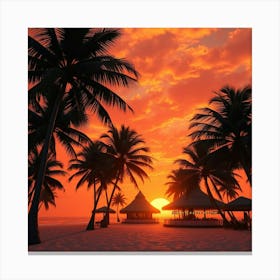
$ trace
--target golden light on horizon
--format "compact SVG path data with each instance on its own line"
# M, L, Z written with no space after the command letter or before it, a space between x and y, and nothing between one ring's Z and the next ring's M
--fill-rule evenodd
M170 216L172 215L172 211L166 210L162 210L162 206L163 207L168 204L170 203L167 199L163 198L157 198L151 201L152 206L153 206L162 212L159 214L154 214L155 216L160 217L165 217Z

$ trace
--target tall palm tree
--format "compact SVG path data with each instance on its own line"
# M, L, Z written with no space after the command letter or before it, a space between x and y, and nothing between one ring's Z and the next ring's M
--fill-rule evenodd
M148 147L144 146L145 142L141 135L139 135L136 131L122 125L120 129L113 127L109 130L107 134L102 135L101 138L106 140L108 151L114 157L116 161L116 177L110 197L108 207L109 210L112 200L117 187L118 182L123 182L126 175L137 189L138 187L137 178L139 178L143 183L145 179L149 177L143 168L152 169L152 158L146 154L150 151ZM106 212L105 219L108 225L109 222L109 211Z
M119 206L123 207L126 203L126 199L124 195L120 192L119 192L115 194L112 200L112 205L116 205L117 209L117 221L120 222L119 215Z
M190 127L195 129L190 135L195 141L206 141L212 144L215 149L223 149L227 148L229 152L226 161L231 162L233 168L243 168L246 174L248 180L251 186L252 149L252 141L251 137L252 133L252 106L251 87L249 86L240 89L236 89L227 85L226 87L221 88L219 92L216 92L214 97L210 99L209 104L214 106L212 107L201 108L199 113L195 114L191 121Z
M108 49L120 35L119 30L111 29L67 28L46 28L44 29L35 29L31 30L28 40L28 78L30 85L28 92L29 104L33 104L36 102L44 102L44 97L50 95L54 96L55 100L47 127L46 134L41 152L42 158L39 168L38 176L36 180L34 198L28 216L28 236L29 244L33 244L40 243L38 228L38 212L39 200L41 189L46 167L46 163L55 124L61 103L64 99L69 105L69 110L76 107L82 112L88 109L95 114L106 124L111 124L111 118L103 105L118 106L121 110L132 109L114 92L107 86L128 86L131 81L136 81L138 75L134 68L130 63L123 59L117 59L109 54Z
M187 155L188 159L181 159L174 161L178 163L185 173L186 181L191 181L185 186L191 186L194 188L200 188L203 184L206 188L209 197L213 205L218 211L222 217L225 223L229 223L228 222L224 214L218 206L215 201L213 194L214 193L222 200L221 192L225 190L229 192L233 190L240 190L240 187L235 177L236 174L232 171L231 165L226 165L221 158L219 160L219 155L224 158L224 152L216 152L214 156L210 149L209 143L205 142L195 142L183 149L184 154Z
M44 204L46 209L48 209L48 203L49 203L55 206L55 190L60 190L65 191L64 187L59 180L53 177L57 175L61 176L65 176L66 172L62 170L63 164L55 159L55 158L51 153L48 157L45 176L44 179L40 195L40 203ZM39 154L37 150L33 150L29 155L28 162L28 183L29 187L28 192L28 206L31 206L32 199L34 195L35 186L34 186L36 178L38 171L38 167L40 160Z
M88 189L93 187L93 208L90 220L87 227L87 230L93 230L95 221L95 212L102 192L107 190L107 185L111 183L113 179L116 175L115 162L115 158L106 152L107 150L105 145L101 142L97 141L98 142L93 142L88 146L84 147L82 151L78 154L78 158L73 158L70 162L69 170L77 170L69 179L70 182L73 178L80 177L80 178L76 185L76 191L83 185L87 184ZM99 187L97 186L99 183Z

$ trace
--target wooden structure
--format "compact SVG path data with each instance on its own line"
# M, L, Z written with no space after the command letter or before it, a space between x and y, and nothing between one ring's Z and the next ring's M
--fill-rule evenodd
M196 188L186 195L181 196L181 197L167 205L162 208L164 210L179 210L192 209L199 210L214 209L216 208L214 204L211 201L208 195L203 192L198 188ZM218 207L222 208L226 205L221 201L214 199Z
M224 208L225 211L251 211L252 209L252 200L248 198L241 196L227 204Z
M120 213L124 213L127 214L127 219L122 222L127 223L155 223L157 222L152 216L153 213L160 213L160 211L156 208L151 205L146 199L144 195L143 195L141 191L139 191L134 200L128 205L124 208L120 210Z
M167 205L162 208L162 210L180 210L183 214L183 218L175 219L169 219L164 221L164 226L168 226L195 227L218 227L222 226L222 222L220 220L211 218L212 219L206 219L206 210L212 209L216 209L216 204L220 209L224 208L225 204L221 201L214 199L215 203L211 201L208 195L203 192L198 188L194 189L186 195L184 195ZM204 210L204 218L200 219L196 218L194 210ZM187 209L187 215L184 214Z
M241 224L237 224L237 228L244 227L244 229L248 229L251 230L252 224L251 216L250 213L252 210L252 200L248 198L241 196L236 199L232 201L225 205L224 210L225 211L230 211L243 212L243 222L242 220Z

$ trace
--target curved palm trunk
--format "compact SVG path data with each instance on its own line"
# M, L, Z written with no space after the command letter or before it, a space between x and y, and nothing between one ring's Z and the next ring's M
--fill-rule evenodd
M95 220L95 213L94 208L97 203L96 200L96 183L94 179L93 195L94 200L93 201L93 208L91 217L87 226L86 230L94 230Z
M92 209L92 214L88 224L86 230L94 230L95 220L95 213L98 203L99 200L102 192L102 188L100 186L100 190L97 196L98 197L96 197L96 193L94 196L95 201L93 211ZM95 196L96 198L95 200L95 198Z
M119 173L114 184L114 186L111 194L110 199L108 203L107 211L105 215L105 226L107 227L109 223L109 209L111 205L114 194L117 187L118 182L120 179L120 175Z
M35 189L33 186L32 190L28 195L28 209L30 207L32 200Z
M224 224L229 224L229 223L224 214L219 207L216 202L212 194L208 184L207 177L204 177L204 180L206 187L208 195L212 203L218 211L221 216L223 220Z
M240 164L246 175L247 179L250 184L251 188L252 186L252 179L251 170L251 166L246 159L248 159L248 151L244 146L240 145L239 144L238 148L234 149L238 151L238 159Z
M233 213L234 212L228 211L229 216L230 216L232 224L233 223L237 223L238 222L236 218Z
M108 209L110 209L109 202L108 193L106 188L105 192L107 207L107 211L111 211ZM110 223L109 216L108 217L108 225Z
M251 187L252 187L252 180L251 169L249 165L248 165L244 156L245 155L241 155L240 157L241 159L241 164L246 174L246 175ZM244 152L246 152L245 150Z
M109 202L107 188L105 191L106 200L107 206Z
M33 244L37 244L41 242L40 240L38 226L38 212L39 202L42 185L44 180L47 163L49 149L51 140L53 133L58 112L62 100L63 90L57 94L57 96L52 112L48 126L44 143L42 149L40 153L40 161L37 178L34 187L34 194L29 212L28 217L28 243L29 245Z
M117 222L120 222L119 215L119 204L117 204Z

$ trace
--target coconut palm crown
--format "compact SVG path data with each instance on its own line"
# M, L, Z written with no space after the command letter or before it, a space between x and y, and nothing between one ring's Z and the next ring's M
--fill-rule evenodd
M81 147L86 144L90 142L90 139L83 133L71 125L74 118L76 123L83 124L87 121L87 115L76 111L77 110L66 110L67 106L68 105L64 102L61 103L51 139L50 148L49 153L56 155L56 144L57 140L64 147L66 151L70 156L75 157L76 155L75 147ZM41 148L44 142L46 135L46 131L48 126L53 104L49 97L46 101L44 105L37 102L35 107L31 106L28 112L28 149L29 153L35 149Z
M112 192L109 201L108 208L109 210L118 182L123 182L124 178L128 177L134 186L138 188L138 184L137 179L139 179L143 182L148 178L148 174L146 173L145 168L152 169L152 158L146 154L150 151L148 147L145 146L145 142L141 135L140 135L134 130L129 127L122 125L120 129L113 127L107 133L102 135L100 139L104 139L108 148L108 153L115 157L116 161L116 168L117 174ZM106 217L108 220L109 211Z
M183 195L188 193L189 192L194 188L198 187L200 182L196 181L200 178L197 176L193 176L192 178L186 174L189 172L182 168L178 168L180 169L172 170L172 171L168 176L169 181L165 184L169 187L166 191L166 195L170 198L173 194L173 200L177 199Z
M55 200L56 195L55 191L60 190L65 191L65 190L62 184L55 176L65 176L66 172L62 170L63 166L61 162L56 160L53 154L50 154L48 157L46 171L42 188L40 195L40 201L41 205L45 204L44 205L47 210L50 204L56 207ZM28 206L32 205L31 204L35 189L35 186L34 186L38 170L38 162L40 161L40 157L38 151L39 150L34 150L29 154L28 163Z
M108 152L113 155L116 159L119 181L123 183L123 179L127 176L136 188L139 188L138 183L136 177L138 177L143 183L145 178L149 178L147 174L143 168L152 169L152 158L146 154L150 151L148 147L144 146L145 142L143 138L134 130L129 127L122 125L120 129L113 127L109 130L107 134L103 134L100 139L105 139L108 148Z
M115 205L117 208L117 219L118 223L120 221L119 216L119 206L124 206L126 203L126 199L123 193L119 192L115 194L112 200L112 205Z
M190 128L195 130L189 134L196 141L206 141L212 145L212 150L223 149L225 152L225 147L229 152L226 162L231 162L233 168L243 168L246 174L248 180L251 184L252 149L252 110L251 87L249 86L240 89L236 89L227 85L226 87L221 88L209 102L210 107L207 107L199 109L199 113L195 114L191 121Z

